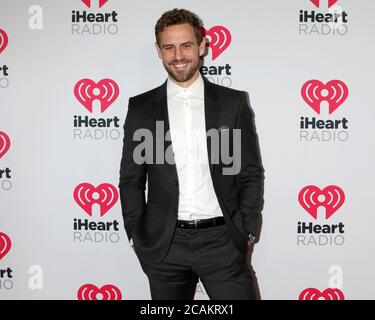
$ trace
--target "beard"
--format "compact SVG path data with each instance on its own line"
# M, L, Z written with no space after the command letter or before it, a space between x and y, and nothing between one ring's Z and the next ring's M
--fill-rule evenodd
M187 59L173 60L171 61L167 64L163 64L167 72L171 78L177 82L184 82L188 81L193 78L200 65L200 61L199 56L195 61ZM180 70L176 69L174 66L180 64L187 64L187 67Z

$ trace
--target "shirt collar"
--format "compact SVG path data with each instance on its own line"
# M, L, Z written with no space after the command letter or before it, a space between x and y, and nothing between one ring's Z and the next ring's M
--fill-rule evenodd
M182 87L178 85L169 78L168 77L167 86L167 93L168 97L172 97L179 94L183 93L187 93L191 95L195 95L199 96L203 95L203 90L204 84L203 79L200 73L199 73L198 77L189 87L185 88Z

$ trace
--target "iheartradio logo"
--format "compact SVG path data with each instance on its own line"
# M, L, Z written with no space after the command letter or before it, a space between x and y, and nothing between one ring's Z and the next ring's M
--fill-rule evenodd
M8 37L5 31L1 29L0 30L0 53L5 50L6 46L7 48L8 41Z
M207 46L211 48L212 54L212 60L215 60L221 53L227 49L231 42L231 34L229 30L225 27L223 26L214 26L208 30L204 28L202 28L202 32L205 37L210 37L210 41L208 42Z
M0 232L0 260L8 253L11 248L11 240L9 237L9 236L2 232Z
M104 183L95 188L92 184L88 183L81 183L75 188L73 196L77 204L90 216L92 216L92 206L97 203L100 207L100 216L104 216L115 204L119 197L117 189L112 185L108 183Z
M300 293L298 300L345 300L344 294L343 293L340 289L334 288L328 288L326 289L322 292L319 290L315 288L307 288Z
M322 205L325 209L326 215L326 219L330 218L343 204L345 200L345 196L344 192L340 187L333 185L327 186L322 190L314 185L310 185L305 187L300 191L298 196L298 200L302 207L315 219L317 219L318 209Z
M96 83L90 79L82 79L77 82L74 88L74 94L78 101L91 113L93 112L93 101L97 99L101 102L101 114L116 100L119 95L119 88L116 82L111 79L103 79Z
M78 300L121 300L122 296L121 292L116 286L112 285L105 285L100 288L92 284L85 284L80 287L77 293L77 296Z
M9 136L4 132L0 131L0 158L1 158L6 154L9 149L11 144Z
M321 0L310 0L310 2L311 2L318 8L320 8L320 4ZM338 0L328 0L328 8L329 8L335 4Z
M340 107L343 102L347 99L349 91L345 83L339 80L332 80L324 84L318 80L309 80L302 86L301 91L301 95L304 100L316 113L320 114L320 105L322 101L327 101L329 105L329 114L333 113L336 109Z
M99 4L99 8L103 7L108 1L109 0L98 0ZM91 8L91 0L80 0L89 8Z

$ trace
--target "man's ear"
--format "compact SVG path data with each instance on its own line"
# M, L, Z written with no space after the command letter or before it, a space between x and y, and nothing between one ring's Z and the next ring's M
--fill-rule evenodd
M157 50L159 58L162 59L161 52L161 50L158 44L156 43L158 42L155 42L155 46Z
M204 36L199 46L199 56L201 57L205 54L206 48L206 39Z

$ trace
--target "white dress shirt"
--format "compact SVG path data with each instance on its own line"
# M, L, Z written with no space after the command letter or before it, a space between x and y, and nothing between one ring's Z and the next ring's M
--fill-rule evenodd
M214 190L209 168L208 153L207 149L205 116L204 97L204 83L200 74L195 82L188 88L180 87L168 78L167 87L168 112L172 145L178 175L179 185L179 196L178 219L185 220L206 219L221 216L223 216Z

